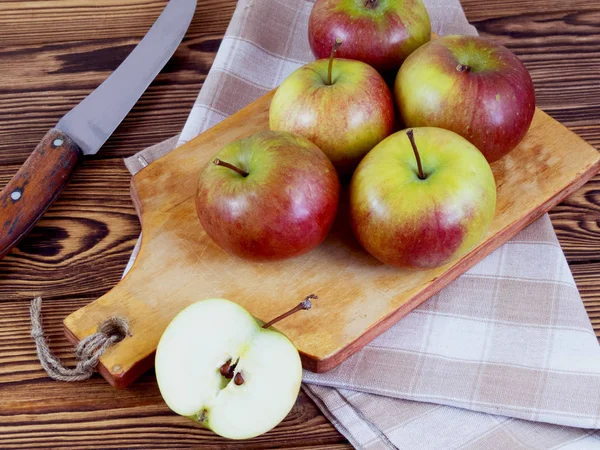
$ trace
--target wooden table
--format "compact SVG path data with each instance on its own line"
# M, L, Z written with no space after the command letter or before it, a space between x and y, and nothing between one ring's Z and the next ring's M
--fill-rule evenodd
M61 447L102 448L196 448L201 445L216 448L302 448L340 449L351 447L303 393L287 419L272 432L247 442L228 442L170 412L160 397L153 373L149 373L127 390L116 391L97 375L87 382L67 384L51 381L40 368L29 332L29 299L40 294L45 298L44 323L53 350L68 363L73 363L71 348L62 334L62 318L105 293L118 282L141 229L129 196L129 176L121 158L179 133L212 62L236 4L235 0L202 0L189 30L177 53L98 155L87 160L60 198L26 239L0 265L0 448L57 448ZM103 0L94 2L70 0L1 1L0 7L0 187L8 181L45 133L60 117L105 79L137 44L163 8L167 0ZM600 1L583 0L462 0L467 16L481 33L513 49L529 67L536 85L538 106L600 148ZM600 334L600 175L551 211L551 217L597 334Z

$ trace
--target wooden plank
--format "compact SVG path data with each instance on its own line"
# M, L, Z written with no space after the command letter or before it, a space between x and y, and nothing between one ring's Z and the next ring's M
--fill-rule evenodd
M579 190L553 209L550 215L555 230L567 259L572 263L600 260L600 175L597 175L585 185L583 189Z
M333 426L319 411L312 401L303 392L284 422L271 432L254 439L242 441L227 441L187 419L173 414L162 400L152 373L141 378L133 388L122 391L115 397L115 391L98 376L83 384L56 383L41 376L24 382L7 384L0 391L0 403L2 407L2 422L0 426L0 448L5 449L19 448L28 449L40 448L52 449L69 447L119 449L125 448L158 449L189 448L250 449L264 449L273 448L273 442L277 443L279 448L291 448L305 446L312 448L348 449ZM81 394L85 385L85 395Z
M130 198L129 189L130 175L121 160L87 161L79 168L74 177L58 199L33 230L12 253L0 260L0 302L16 300L26 301L37 295L52 298L62 298L66 301L73 297L83 297L87 301L99 297L120 280L128 258L138 238L141 228ZM17 165L0 166L0 184L5 182L19 169Z
M468 20L479 25L484 20L497 21L502 20L507 17L511 17L517 19L523 16L529 17L541 14L562 14L563 17L567 15L571 17L584 14L588 15L597 11L597 5L587 0L570 0L568 3L563 0L486 0L482 2L479 0L460 0ZM526 28L530 33L542 29L547 25L543 23ZM563 34L554 29L554 34Z

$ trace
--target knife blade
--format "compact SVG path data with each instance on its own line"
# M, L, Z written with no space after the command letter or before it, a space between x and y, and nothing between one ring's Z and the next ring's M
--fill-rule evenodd
M141 41L121 64L102 84L59 120L56 126L47 132L33 152L16 174L0 193L0 258L7 254L29 231L63 190L83 156L97 153L135 104L181 43L195 12L197 0L170 0L162 13Z

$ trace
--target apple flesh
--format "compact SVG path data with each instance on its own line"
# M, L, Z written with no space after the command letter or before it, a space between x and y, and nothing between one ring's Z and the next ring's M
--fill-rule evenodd
M220 435L232 439L246 439L265 433L282 421L293 407L299 392L302 374L301 361L297 350L287 337L272 329L263 329L245 309L230 301L222 299L209 299L192 304L177 315L167 327L158 344L156 355L156 375L161 394L168 406L177 414L190 418Z
M392 132L394 121L394 107L391 93L383 79L375 69L361 62L335 58L332 65L331 79L332 83L328 85L329 60L324 59L313 62L298 69L285 80L277 90L270 107L269 120L271 129L287 131L301 135L313 142L327 155L341 175L349 174L368 151ZM343 42L340 49L347 45Z
M406 127L430 126L443 128L456 132L470 141L484 154L489 162L497 160L515 148L527 133L535 111L535 95L533 83L525 66L510 50L485 38L466 36L447 36L432 41L414 52L401 67L396 78L394 89L395 98Z
M317 58L327 57L336 38L340 38L345 43L339 52L339 57L363 61L381 72L396 72L404 60L416 49L431 39L431 27L429 15L421 0L316 0L309 19L308 32L311 49Z
M350 185L350 211L353 231L361 244L369 253L382 262L405 268L428 268L442 265L462 255L479 243L487 231L495 212L496 196L495 180L489 165L481 153L465 139L450 131L437 128L415 128L414 138L422 166L424 178L419 177L418 163L406 130L395 133L376 146L361 162L355 172Z
M286 132L265 131L225 146L203 169L200 173L195 201L198 216L207 235L227 252L249 259L260 260L272 260L296 256L309 251L320 244L326 237L335 219L340 191L340 183L334 167L322 151L306 139ZM243 173L214 163L232 165Z

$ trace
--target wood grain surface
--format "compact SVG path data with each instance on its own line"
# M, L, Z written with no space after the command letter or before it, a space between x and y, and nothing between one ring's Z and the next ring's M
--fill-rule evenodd
M44 321L53 351L72 364L72 348L63 335L61 322L67 315L107 292L118 282L141 228L129 195L129 175L120 159L179 132L213 59L234 8L235 0L203 0L179 50L112 138L94 160L87 160L46 216L16 250L0 262L0 448L200 448L300 448L333 449L351 448L303 394L284 423L263 437L246 442L227 442L170 413L160 398L152 372L124 391L114 391L99 375L82 384L66 384L49 381L36 360L34 344L29 336L28 303L33 295L44 295ZM95 2L30 0L0 2L0 187L5 185L47 131L66 112L100 83L139 41L166 4L166 0L103 0ZM586 0L462 0L467 16L481 32L514 50L531 70L540 107L599 148L600 140L600 3ZM596 331L600 336L600 180L598 176L551 211L551 216Z

